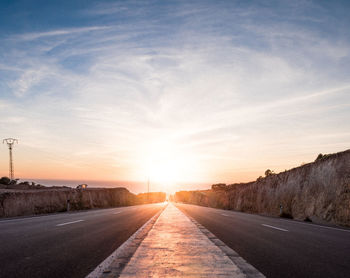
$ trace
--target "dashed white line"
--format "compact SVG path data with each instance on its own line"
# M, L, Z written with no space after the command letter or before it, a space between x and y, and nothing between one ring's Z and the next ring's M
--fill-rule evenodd
M59 224L55 225L57 226L62 226L76 223L81 222L86 220L77 220L75 221L68 222Z
M112 214L118 214L122 212L120 212L115 212Z
M229 217L231 216L226 214L222 214L220 215Z
M280 228L273 226L268 225L266 224L262 224L262 226L263 226L275 229L286 232L288 232L288 230Z

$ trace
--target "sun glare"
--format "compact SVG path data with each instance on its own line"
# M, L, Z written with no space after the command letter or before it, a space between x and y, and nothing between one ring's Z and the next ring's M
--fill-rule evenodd
M177 145L164 141L158 141L151 144L144 153L144 156L142 160L142 164L144 175L153 182L161 183L165 186L168 187L186 178L187 173L186 173L190 163L190 159L189 155L182 153Z

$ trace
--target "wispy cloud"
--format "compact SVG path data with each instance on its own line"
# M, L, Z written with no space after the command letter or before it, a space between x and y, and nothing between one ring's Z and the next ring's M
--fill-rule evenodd
M49 166L57 153L59 165L73 176L85 174L99 178L93 171L94 163L86 163L86 156L104 167L99 175L122 179L143 179L141 168L155 142L168 142L169 148L173 148L179 161L190 161L196 168L184 170L183 179L213 182L221 180L229 182L253 179L270 165L279 165L277 171L311 159L319 152L333 152L347 148L350 137L344 130L349 129L348 116L350 80L346 73L350 68L349 40L340 25L328 26L339 33L328 37L316 25L328 23L319 21L325 11L314 4L317 15L308 14L303 6L286 7L281 3L273 9L256 4L237 8L234 4L223 2L219 4L208 3L148 4L141 2L110 5L106 2L96 7L75 11L85 24L86 17L94 23L89 27L63 27L10 35L1 49L8 53L0 58L1 81L6 93L0 99L6 106L0 111L2 132L21 138L29 152L36 150L43 153L42 158ZM284 19L290 7L294 13ZM5 121L15 123L15 127L6 125ZM70 160L69 167L63 165L65 160ZM329 138L328 133L341 134Z
M52 37L76 34L103 30L109 29L112 27L108 26L92 26L90 27L70 28L54 30L50 31L42 32L36 32L20 34L12 36L11 39L27 41L30 40L35 40L47 37Z
M128 8L128 4L132 3L134 1L130 1L129 3L118 2L114 3L105 3L101 2L94 6L94 7L82 11L83 14L92 15L107 15L123 13L130 10L130 8Z
M10 82L9 86L13 91L16 97L21 97L25 95L31 87L39 83L42 79L45 74L44 73L45 70L41 69L38 69L34 70L30 70L26 71L22 74L21 74L20 78L13 82Z

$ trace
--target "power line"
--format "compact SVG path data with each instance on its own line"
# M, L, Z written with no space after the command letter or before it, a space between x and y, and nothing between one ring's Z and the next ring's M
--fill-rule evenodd
M13 161L13 157L12 152L13 146L16 142L18 145L18 140L13 138L5 138L7 139L3 139L3 144L7 143L9 150L9 177L12 181L14 178L14 172Z

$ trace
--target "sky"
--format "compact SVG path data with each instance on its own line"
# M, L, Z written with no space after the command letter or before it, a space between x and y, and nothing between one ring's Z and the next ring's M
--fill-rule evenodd
M332 153L349 149L350 133L350 3L346 1L64 1L2 1L0 3L0 134L2 138L13 137L20 141L14 148L15 175L20 178L137 181L150 180L164 184L183 183L178 189L190 189L192 183L230 183L254 180L268 169L280 172L314 160L319 153ZM8 174L8 151L5 144L0 149L0 176Z

